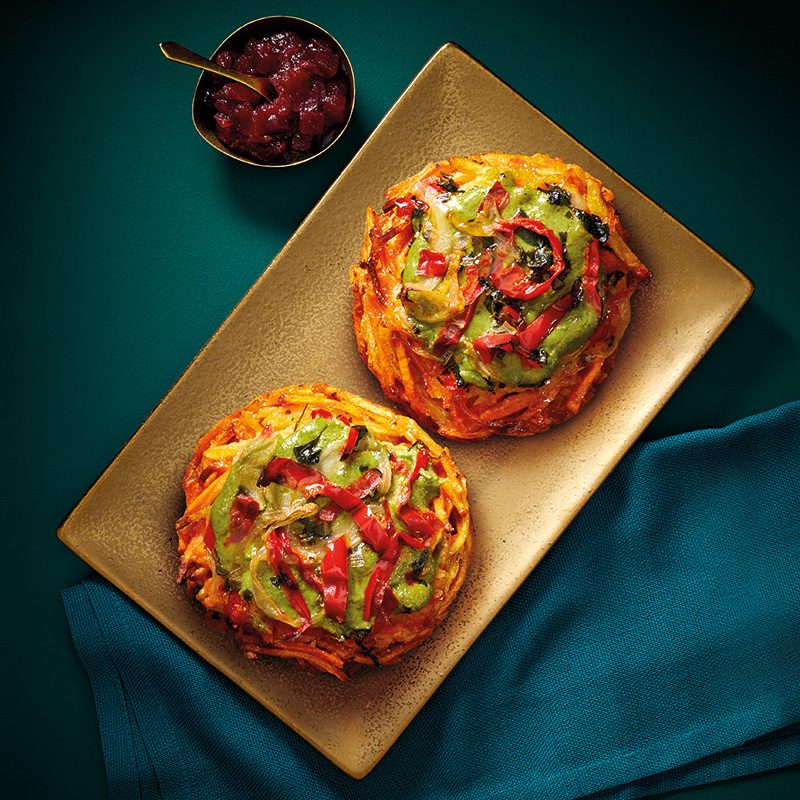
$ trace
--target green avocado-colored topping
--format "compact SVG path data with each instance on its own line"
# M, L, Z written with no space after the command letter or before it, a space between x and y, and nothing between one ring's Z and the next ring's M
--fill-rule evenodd
M490 389L496 386L530 386L542 384L552 376L564 358L584 344L593 334L602 319L583 292L587 246L594 237L608 234L600 220L570 205L567 191L557 186L555 193L532 186L517 185L512 174L496 172L459 190L443 192L431 201L406 254L402 280L407 288L403 295L415 335L452 371L458 381ZM422 276L417 273L421 249L438 249L448 257L461 259L458 277L462 289L468 284L468 264L479 264L481 292L471 309L472 317L456 343L447 345L436 341L443 328L463 312L448 312L448 302L452 294L445 278ZM519 226L510 238L505 231L498 232L495 223L522 217L536 220L556 235L562 244L565 268L543 292L530 300L506 296L493 283L492 272L517 266L533 285L547 281L554 258L551 244L545 237ZM517 347L492 350L488 363L476 349L474 342L487 334L518 334L559 300L570 294L573 306L563 313L532 355ZM496 204L483 202L497 180L507 193L507 201L500 212ZM597 287L602 301L604 293L604 277L601 271Z
M404 503L426 512L439 493L443 480L429 467L421 469L409 492L407 482L417 458L417 446L381 442L364 426L352 427L341 419L316 416L290 431L258 438L245 445L234 460L220 494L211 507L211 523L215 539L218 570L230 587L252 602L260 614L297 628L308 623L341 638L372 628L376 609L365 619L365 592L381 556L363 537L354 516L334 504L335 513L323 512L332 502L325 494L306 493L289 482L270 478L264 471L275 458L289 461L306 474L318 473L327 483L361 493L367 509L385 524L387 507L394 530L407 530L398 513ZM432 596L438 550L434 552L401 544L387 582L398 601L398 613L414 612L425 606ZM331 541L344 536L347 544L347 601L342 621L326 614L322 591L322 562ZM258 627L266 624L256 613L251 621ZM393 469L392 464L405 464L405 468ZM283 546L288 542L289 556Z

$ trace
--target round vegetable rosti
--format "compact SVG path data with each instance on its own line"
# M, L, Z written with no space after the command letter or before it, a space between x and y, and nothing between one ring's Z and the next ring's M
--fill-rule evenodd
M544 155L524 156L492 153L437 162L389 189L380 215L369 207L360 261L350 270L354 296L353 320L360 353L390 399L442 435L457 439L480 439L495 434L522 436L541 432L579 412L612 368L618 345L630 319L630 295L651 275L629 248L609 191L581 168Z
M187 508L177 525L180 556L180 580L211 615L232 632L249 658L268 653L344 679L361 666L392 664L429 635L445 614L462 583L471 554L473 536L465 482L448 453L411 420L341 390L317 385L286 387L261 396L213 426L198 442L183 479Z

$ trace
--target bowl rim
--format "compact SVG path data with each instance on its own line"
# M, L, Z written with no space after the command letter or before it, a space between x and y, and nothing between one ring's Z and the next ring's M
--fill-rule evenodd
M335 45L343 59L342 67L348 82L350 93L347 117L334 138L324 147L311 155L284 163L265 163L236 152L224 145L219 139L212 126L203 126L198 119L198 110L202 104L201 89L212 73L202 70L196 84L192 98L192 121L195 129L202 139L219 152L238 161L253 166L271 168L284 168L298 166L313 160L327 151L340 139L350 123L354 112L356 96L356 85L355 76L349 56L339 41L323 27L312 21L292 15L269 15L264 17L257 18L243 24L227 35L215 49L210 57L211 61L233 39L250 27L269 22L278 24L285 21L290 25L297 23L313 28Z

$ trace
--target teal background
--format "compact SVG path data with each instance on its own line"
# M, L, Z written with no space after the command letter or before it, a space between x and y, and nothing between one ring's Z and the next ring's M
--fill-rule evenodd
M106 790L89 682L73 653L59 593L90 571L54 538L58 523L130 436L245 292L430 55L446 40L456 41L744 271L756 283L755 297L645 433L646 439L727 422L800 397L800 336L797 323L796 256L797 116L790 98L796 90L789 26L775 9L732 4L517 3L486 19L483 5L420 3L222 3L177 1L128 6L41 3L5 12L3 141L5 276L3 409L13 445L2 460L11 583L5 620L6 722L3 732L7 787L17 785L28 796L97 797ZM173 38L200 52L210 52L235 26L268 12L305 16L331 30L350 54L358 82L356 114L343 139L320 160L288 170L260 170L225 159L196 136L189 118L195 72L162 59L156 42ZM790 797L800 791L799 769L679 793L684 798Z

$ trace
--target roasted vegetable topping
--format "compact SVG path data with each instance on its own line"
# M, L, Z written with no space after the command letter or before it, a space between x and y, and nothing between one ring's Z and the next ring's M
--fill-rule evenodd
M407 254L400 297L404 300L414 333L452 375L454 387L470 383L491 390L497 385L537 385L549 379L563 358L581 346L603 320L604 275L601 271L598 246L609 239L609 225L597 215L573 206L569 189L552 183L543 188L516 184L513 175L504 172L485 182L460 185L452 175L444 175L435 182L436 194L424 194L425 203L410 195L389 201L384 208L402 216L414 216L413 224L407 227Z
M341 636L371 623L379 609L399 605L390 586L405 576L394 576L393 569L405 552L433 546L443 527L431 509L442 481L431 469L431 455L423 444L382 444L373 436L366 425L351 425L349 418L313 410L306 423L287 433L255 439L240 452L229 470L227 480L212 508L212 542L229 582L250 598L264 615L300 630L318 624ZM402 608L409 610L430 597L426 583L424 593L412 603L407 597Z

